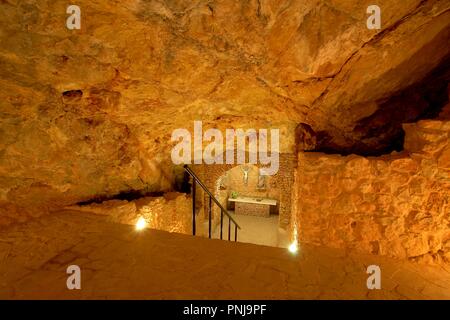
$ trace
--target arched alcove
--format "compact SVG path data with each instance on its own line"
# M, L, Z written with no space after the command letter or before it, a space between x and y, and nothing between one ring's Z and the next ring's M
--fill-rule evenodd
M263 166L259 164L208 164L194 165L193 168L207 187L224 207L228 209L234 214L233 201L229 201L232 192L237 192L238 196L264 199L268 199L276 201L276 205L270 206L270 216L267 218L274 222L277 235L277 240L275 246L285 246L288 236L291 217L292 194L294 178L295 155L281 152L278 156L279 162L279 171L275 174L261 179L260 170ZM207 215L209 211L209 196L203 192L197 200L202 203L204 218L207 219ZM212 209L213 215L213 228L219 226L220 222L220 210L217 206L213 205ZM267 224L263 223L263 220L259 220L262 226L261 233L262 238L267 230ZM246 185L244 181L244 168L248 167L248 178ZM263 241L248 241L252 243L263 244L268 244ZM258 232L253 228L253 235L256 236ZM245 240L245 237L238 236L238 240ZM262 184L262 180L264 180L265 187L259 188ZM246 231L239 231L244 236ZM247 151L245 159L249 159ZM252 218L244 219L248 222ZM252 219L256 221L259 219Z

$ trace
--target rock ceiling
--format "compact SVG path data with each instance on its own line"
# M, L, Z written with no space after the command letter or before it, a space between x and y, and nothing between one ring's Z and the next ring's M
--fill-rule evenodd
M99 194L141 189L158 190L170 188L171 170L166 161L171 146L170 137L174 128L191 128L194 120L202 120L205 127L230 128L281 128L283 152L294 151L294 132L299 123L308 123L318 135L319 149L337 152L375 153L385 150L399 134L401 122L412 121L438 106L440 90L449 80L450 1L444 0L376 0L382 11L382 30L370 30L366 28L367 8L374 1L356 0L307 1L281 0L217 1L183 0L121 0L75 1L81 9L81 30L68 30L65 26L67 1L25 1L3 0L0 4L0 83L0 201L25 201L44 203L49 199L70 203ZM424 95L438 98L423 100Z

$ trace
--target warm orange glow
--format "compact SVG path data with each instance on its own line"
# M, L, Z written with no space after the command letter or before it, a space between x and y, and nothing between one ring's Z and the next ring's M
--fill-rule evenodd
M142 229L146 228L147 223L145 219L142 217L140 217L136 223L136 230L144 230Z
M298 249L297 241L294 240L290 245L288 248L289 251L294 254L297 253Z

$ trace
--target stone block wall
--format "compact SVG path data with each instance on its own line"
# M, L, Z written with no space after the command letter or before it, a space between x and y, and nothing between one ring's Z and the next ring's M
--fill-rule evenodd
M242 196L255 197L271 198L279 201L280 190L275 183L271 183L271 177L269 176L266 177L266 188L260 190L258 188L259 167L252 165L248 165L249 170L248 175L248 179L247 184L244 184L243 179L243 165L239 165L227 172L225 182L228 192L229 196L233 190Z
M256 216L261 217L269 217L270 215L270 206L263 204L248 203L236 202L235 207L236 205L236 213L241 212L246 215Z
M300 242L339 248L346 248L370 253L430 262L450 262L450 121L427 120L403 126L406 132L405 151L380 157L372 157L328 155L319 153L299 153L298 166L296 174L297 188L296 216L298 237Z
M186 234L192 234L192 200L187 195L173 192L160 197L145 197L134 201L118 200L112 200L80 206L79 205L66 207L68 209L102 215L108 216L109 220L117 223L135 225L139 218L142 217L146 220L148 227L154 229Z
M192 202L191 198L184 194L173 193L169 193L170 196L150 198L146 201L136 202L139 214L139 215L144 217L148 222L150 228L172 232L187 234L192 235Z
M278 173L272 176L267 179L267 186L268 190L272 190L270 194L279 202L279 227L286 229L289 227L290 221L292 214L291 210L292 202L292 191L294 183L295 167L296 166L295 155L290 153L279 153L279 169ZM239 165L221 164L214 164L210 165L204 164L192 166L194 171L205 184L210 191L223 201L222 205L226 207L226 198L219 188L219 179L228 172ZM204 218L206 218L209 206L209 197L201 191L201 188L197 188L198 194L197 201L199 202L199 206L203 208ZM220 212L216 205L213 205L214 217L220 217ZM259 168L259 164L254 166Z

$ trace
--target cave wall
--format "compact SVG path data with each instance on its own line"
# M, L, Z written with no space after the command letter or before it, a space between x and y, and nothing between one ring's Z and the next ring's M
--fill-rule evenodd
M364 137L373 148L379 145L377 136L353 130L364 119L380 119L370 117L384 107L385 100L427 77L449 54L450 3L446 0L380 0L376 2L382 9L382 30L370 30L366 28L367 10L372 0L309 0L301 1L279 0L166 0L76 1L81 9L81 30L67 30L66 25L68 2L63 0L2 0L0 4L0 182L0 226L23 221L68 204L129 191L169 191L173 184L170 135L175 128L190 128L194 120L203 120L205 128L279 128L281 132L281 153L295 152L294 131L299 122L307 123L330 139L324 144L357 151L357 141ZM377 121L371 121L369 126L377 128ZM406 114L416 107L410 104ZM389 142L390 135L381 138Z
M296 212L298 237L301 242L359 251L427 262L450 262L450 117L445 120L427 120L403 125L406 132L405 145L406 151L380 157L373 157L328 155L320 153L299 153L297 173L297 193Z

